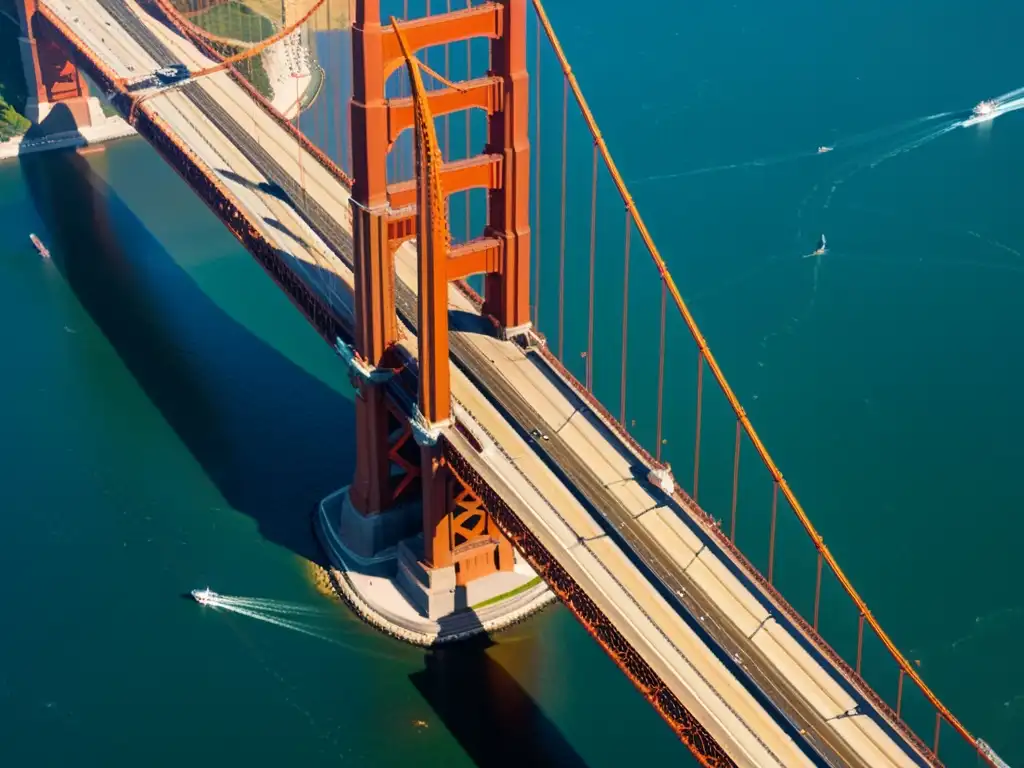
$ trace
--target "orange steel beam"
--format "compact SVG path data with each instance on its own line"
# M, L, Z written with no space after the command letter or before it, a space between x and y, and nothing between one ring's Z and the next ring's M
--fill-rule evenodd
M448 281L461 280L472 275L496 273L500 271L504 250L504 243L501 239L485 236L473 240L451 249L448 260ZM389 246L393 252L405 242L416 237L418 229L418 216L413 213L389 222Z
M381 63L383 33L377 0L359 0L352 26L353 86L350 110L354 184L352 188L353 244L355 308L355 349L370 365L380 365L398 337L398 323L395 305L394 272L387 213L387 111L384 96L384 78ZM353 505L364 515L387 509L394 502L386 401L380 387L368 382L361 382L356 404L357 445L355 474L350 494Z
M417 215L414 210L412 212L399 214L394 214L394 218L389 218L388 223L388 237L389 247L392 253L405 241L415 238L418 227Z
M465 82L460 88L445 88L428 92L427 96L432 114L438 116L473 108L483 109L489 115L501 107L503 81L495 77L484 77ZM389 146L393 145L403 131L414 126L414 109L411 97L388 100Z
M491 274L499 271L503 254L503 241L497 238L489 237L482 237L461 245L451 250L448 260L447 268L449 280L458 280L477 274Z
M499 38L503 32L503 5L496 3L485 3L471 8L434 15L413 21L403 22L402 30L410 55L422 49L451 42L466 40L477 37ZM385 78L402 65L403 55L394 30L389 28L382 32L382 56L383 74ZM363 5L376 7L379 17L379 0L362 0Z
M496 189L499 185L501 177L502 159L501 155L481 155L475 157L444 164L439 174L445 195L474 188ZM401 209L417 203L417 183L414 179L388 186L388 197L392 209Z

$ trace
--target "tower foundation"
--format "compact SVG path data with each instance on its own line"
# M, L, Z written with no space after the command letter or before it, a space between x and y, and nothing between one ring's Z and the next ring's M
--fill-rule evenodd
M424 539L422 529L422 506L408 502L377 515L364 516L352 506L347 486L321 501L315 513L314 528L329 559L331 580L339 596L369 623L397 638L417 645L430 646L499 630L521 621L555 600L555 596L506 542L509 567L478 578L464 578L469 572L461 564L472 559L472 553L455 551L452 564L432 567L424 561Z
M26 106L26 116L33 124L47 127L50 134L66 133L104 123L105 119L97 99L90 96L86 81L68 55L54 42L37 34L35 20L37 9L36 0L18 0L15 4L20 25L19 48L28 94Z

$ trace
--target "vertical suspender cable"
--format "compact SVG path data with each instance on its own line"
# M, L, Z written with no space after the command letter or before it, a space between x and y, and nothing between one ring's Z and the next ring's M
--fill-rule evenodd
M940 733L941 729L942 717L940 712L936 711L936 718L934 740L933 752L938 759Z
M656 461L661 463L662 449L663 403L666 335L667 285L663 279L662 288L660 323L660 338L659 367L657 393L656 442Z
M821 593L822 576L823 566L823 558L819 551L817 558L817 568L814 606L813 627L816 632L818 631Z
M741 422L737 419L736 427L733 476L732 499L730 525L730 541L735 545L736 535L737 510L738 496L738 485L740 458L741 438Z
M445 162L451 162L450 143L450 116L446 114L444 117L444 135L443 158ZM450 69L450 43L445 43L444 52L444 75L446 79L451 80ZM449 15L452 10L451 0L447 0L446 5L446 10Z
M443 162L450 162L452 158L450 143L450 115L446 114L444 117L444 141L442 159ZM445 43L444 48L444 76L446 80L451 80L450 67L450 49L451 43ZM446 216L449 223L449 234L451 225L451 200L450 196L446 196L444 202L446 212ZM449 15L452 10L452 5L451 0L446 0L446 11Z
M409 131L406 135L408 147L407 153L405 145L396 149L397 161L399 169L398 174L401 180L415 178L415 141L413 131ZM412 92L411 83L408 78L408 72L404 67L399 71L398 80L399 97L405 97L407 92L411 98ZM403 20L409 20L409 0L403 0ZM429 15L429 6L426 14Z
M468 190L463 193L465 196L465 238L467 242L472 239L471 234L471 192ZM465 110L465 133L466 153L464 157L469 158L472 152L471 133L471 110ZM473 79L472 68L472 39L466 41L466 80ZM467 0L467 8L472 7L472 0Z
M306 31L308 38L306 49L308 53L308 64L309 72L311 77L310 84L314 83L314 63L313 50L315 47L318 13L314 13L306 27ZM321 147L321 122L319 114L322 103L317 94L314 94L315 100L312 106L312 128L313 134L312 141L315 146Z
M335 146L332 158L340 167L342 163L341 140L341 63L344 59L336 45L332 45L330 49L334 52L330 57L329 67L334 83L334 112L333 117ZM328 27L330 30L330 9L328 5Z
M564 310L565 286L566 215L567 154L567 133L569 82L567 77L563 77L563 111L561 157L562 162L561 171L561 212L560 235L560 264L558 330L558 342L559 346L558 359L564 363Z
M901 711L903 690L905 674L904 670L900 668L899 673L897 697L896 714L898 720L901 720Z
M302 154L303 148L297 137L296 139L297 161L300 180L300 187L302 191L303 202L305 205L307 195L302 160ZM299 79L293 71L293 77L296 87L296 115L295 124L298 129L302 112L301 108Z
M588 342L587 347L586 385L587 391L593 391L594 322L595 298L595 275L596 235L596 213L598 170L598 149L595 142L593 150L590 243L589 284Z
M696 412L695 446L694 463L693 496L694 502L698 501L700 456L702 416L702 398L703 380L704 358L702 350L698 347L698 358Z
M856 665L855 669L858 675L861 675L863 650L864 630L864 623L865 617L863 613L860 613L858 620L858 637L857 646Z
M767 579L770 586L773 582L773 574L777 512L778 491L779 487L777 481L773 481L773 490L770 533L768 571Z
M626 428L626 397L628 349L628 319L630 252L630 238L632 223L631 213L627 208L625 212L624 261L623 306L622 331L622 357L620 377L620 423Z

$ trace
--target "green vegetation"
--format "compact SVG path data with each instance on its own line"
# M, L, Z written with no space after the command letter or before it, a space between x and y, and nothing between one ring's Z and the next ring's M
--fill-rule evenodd
M261 95L268 99L273 99L273 90L267 73L264 67L261 56L258 55L248 59L241 61L236 64L236 68L255 88Z
M516 588L507 592L488 599L470 607L473 611L499 602L515 596L524 592L532 588L541 582L541 577L537 577Z
M17 39L20 32L15 9L12 0L0 0L0 141L5 141L15 136L23 134L28 130L31 124L22 114L27 98L27 91L20 56L20 47Z
M233 66L263 96L268 99L273 98L273 90L267 73L264 67L261 55L256 55L238 62ZM229 57L243 51L243 47L213 42L212 47L225 57Z
M255 12L245 5L234 1L216 6L194 16L191 21L211 34L248 43L261 41L273 35L276 30L272 22L266 17Z
M276 33L276 27L267 17L258 13L241 3L230 0L229 2L211 7L207 10L192 17L191 21L212 34L246 43L260 42ZM238 62L235 66L239 73L254 86L259 93L269 99L273 97L273 90L269 78L264 67L261 54ZM232 56L244 50L244 46L238 46L221 43L212 43L213 47L224 56Z

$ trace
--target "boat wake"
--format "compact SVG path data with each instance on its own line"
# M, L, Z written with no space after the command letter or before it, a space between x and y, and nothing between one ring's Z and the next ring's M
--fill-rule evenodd
M337 640L298 620L300 618L326 617L326 612L313 607L282 601L260 598L251 598L218 594L208 588L191 590L190 596L200 605L241 615L339 645Z
M1000 116L1024 108L1024 88L1020 88L989 100L985 100L976 105L968 118L960 122L960 127L968 127L972 125L989 122Z
M948 118L956 113L950 112L941 112L911 119L898 124L876 129L837 140L833 143L803 150L734 163L709 166L669 173L658 174L630 180L630 186L678 179L727 171L755 168L763 168L806 159L835 152L849 151L922 126L944 118Z

